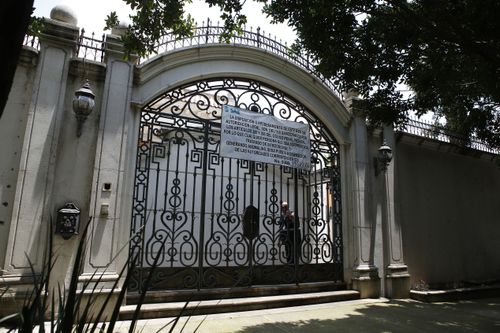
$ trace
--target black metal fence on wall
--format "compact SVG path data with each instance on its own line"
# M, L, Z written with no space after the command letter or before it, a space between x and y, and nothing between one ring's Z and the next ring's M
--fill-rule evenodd
M337 88L334 82L325 77L316 70L315 64L307 54L298 54L292 51L290 47L268 34L261 33L260 28L247 30L243 30L240 35L230 37L227 41L222 38L224 27L217 25L212 25L210 21L205 25L196 27L191 35L182 38L170 33L162 37L155 47L155 53L146 58L139 59L138 65L157 54L162 54L188 48L212 45L232 45L258 48L278 56L291 63L296 65L317 78L323 84L338 96L342 101L343 95ZM485 143L475 137L467 138L451 131L444 126L427 122L410 116L406 123L396 127L396 131L446 143L450 143L493 154L498 154L497 150L492 149ZM78 58L100 62L104 62L105 46L106 40L105 35L97 36L93 33L88 36L83 28L78 38L75 52ZM37 49L40 47L38 38L33 36L25 36L24 45Z
M405 124L396 127L395 130L399 132L408 134L441 142L453 144L460 147L466 147L475 150L493 154L498 154L498 150L490 148L487 144L473 136L471 138L467 138L446 128L446 125L438 125L423 120L412 118L410 117Z

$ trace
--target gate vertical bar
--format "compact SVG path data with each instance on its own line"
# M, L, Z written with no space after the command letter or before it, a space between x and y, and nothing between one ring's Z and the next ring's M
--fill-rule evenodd
M297 243L299 239L300 229L300 224L298 198L298 170L296 167L294 170L294 205L295 215L293 223L294 230L293 235L294 239L293 240L293 249L292 258L294 258L294 269L295 281L297 285L299 284L298 269L298 263L300 260L300 256L298 255L297 246L300 246Z
M210 122L204 121L204 132L203 155L202 178L201 207L200 205L200 233L198 267L198 289L201 289L203 282L203 275L204 253L204 249L205 241L204 243L205 222L206 200L206 187L207 181L208 159L208 140Z
M249 258L249 284L253 286L253 261L254 251L253 247L254 247L253 237L252 236L249 240L249 254L248 252ZM250 205L254 206L253 205L254 199L254 182L255 168L255 164L254 160L249 162L250 174ZM254 225L252 222L251 227L252 229ZM252 235L254 231L255 230L252 230Z

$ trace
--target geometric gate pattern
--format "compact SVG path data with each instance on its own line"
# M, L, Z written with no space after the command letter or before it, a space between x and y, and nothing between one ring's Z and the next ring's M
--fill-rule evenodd
M134 187L130 254L133 261L133 282L129 289L141 290L147 277L153 282L148 289L192 289L320 281L343 282L342 259L342 235L339 145L325 126L315 117L314 113L283 92L256 80L232 78L212 78L180 86L160 95L142 109L140 123ZM276 165L219 156L221 110L225 104L284 119L308 124L310 128L312 169L307 171ZM299 228L298 236L293 238L294 260L290 260L290 254L283 241L280 207L283 201L287 201L294 212ZM244 211L250 205L257 208L251 234L245 231Z

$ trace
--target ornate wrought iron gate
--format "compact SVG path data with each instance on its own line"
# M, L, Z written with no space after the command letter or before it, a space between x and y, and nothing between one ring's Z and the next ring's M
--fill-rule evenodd
M291 97L282 92L255 80L224 78L199 81L173 89L159 96L142 109L139 136L134 193L131 252L131 258L135 258L132 290L141 289L146 277L152 275L150 289L193 289L264 284L295 283L310 281L343 281L339 147L333 136L311 112ZM276 165L219 157L221 106L227 104L289 120L304 122L310 124L312 167L311 171L302 171ZM300 260L289 261L280 233L280 203L287 200L299 221L301 235L295 238L293 246L297 251ZM253 211L254 224L244 224L243 213L250 204L258 209Z

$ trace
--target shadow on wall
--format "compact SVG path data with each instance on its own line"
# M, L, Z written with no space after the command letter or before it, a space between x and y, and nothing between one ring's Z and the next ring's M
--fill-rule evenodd
M358 308L344 315L340 314L339 319L314 319L291 322L286 321L267 323L247 327L237 332L244 333L291 332L313 332L317 333L346 332L471 332L500 332L500 298L452 303L429 304L412 301L392 301L388 303L379 303L370 305L364 308ZM336 310L330 309L332 317L337 317Z

